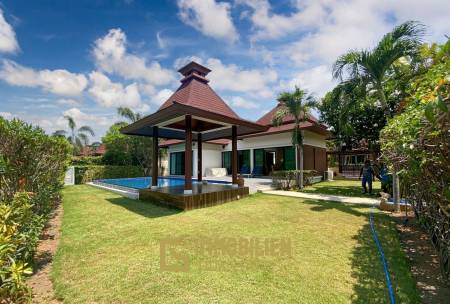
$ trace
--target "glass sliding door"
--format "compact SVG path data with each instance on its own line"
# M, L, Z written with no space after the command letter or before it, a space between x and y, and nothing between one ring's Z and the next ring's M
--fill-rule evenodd
M263 175L264 173L264 149L255 149L254 152L254 168L252 173L255 175Z
M283 150L283 166L284 170L295 170L296 165L295 154L295 148L291 146L287 147L284 147Z
M226 168L227 170L227 174L231 174L231 151L225 151L227 152L222 152L222 168Z
M242 150L238 151L238 172L242 174L250 174L250 150Z
M175 153L170 153L170 174L173 175L184 175L185 173L184 168L185 170L184 162L185 164L185 153L183 152L173 152Z

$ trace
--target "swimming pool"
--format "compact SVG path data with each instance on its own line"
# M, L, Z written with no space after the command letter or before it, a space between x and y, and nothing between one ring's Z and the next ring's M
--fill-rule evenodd
M151 177L140 177L136 178L125 178L109 179L105 179L97 180L97 182L123 187L137 189L145 189L150 188L152 179ZM158 177L158 187L179 186L184 186L184 178L178 177ZM229 182L223 181L207 181L209 183L231 184ZM198 183L197 179L192 179L192 183Z

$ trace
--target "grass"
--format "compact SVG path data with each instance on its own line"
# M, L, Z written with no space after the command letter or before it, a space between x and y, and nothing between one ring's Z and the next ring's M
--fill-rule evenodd
M68 303L290 303L388 303L388 295L382 266L370 232L367 207L259 194L237 201L214 207L185 212L159 207L150 203L131 200L112 193L86 186L65 187L63 200L64 212L61 241L54 262L52 275L57 296ZM203 270L197 267L202 259L201 253L190 252L191 268L188 272L160 271L160 251L159 240L169 236L191 239L198 237L290 238L293 250L292 257L262 257L256 258L222 257L217 260L216 271ZM419 299L405 258L400 248L397 233L392 222L386 215L376 212L375 217L378 232L390 265L397 301L401 303L418 303Z
M381 183L378 181L373 182L372 195L362 193L362 189L361 180L334 180L332 181L326 181L314 184L313 185L304 187L305 188L300 191L308 193L316 193L332 195L338 195L356 197L373 197L377 195L381 190Z

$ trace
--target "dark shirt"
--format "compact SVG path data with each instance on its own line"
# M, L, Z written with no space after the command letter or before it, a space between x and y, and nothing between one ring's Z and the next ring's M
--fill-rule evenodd
M372 178L373 175L374 177L374 171L372 166L363 166L361 169L360 174L360 178L361 176L361 175L366 178Z

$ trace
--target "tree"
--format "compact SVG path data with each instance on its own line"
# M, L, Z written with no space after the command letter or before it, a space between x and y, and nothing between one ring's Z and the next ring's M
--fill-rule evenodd
M383 110L375 105L373 100L374 96L361 96L356 88L347 87L345 88L339 86L327 93L318 106L321 121L328 125L333 135L332 142L334 147L339 150L352 149L363 149L379 150L379 133L386 123L386 119Z
M404 57L414 58L418 56L422 42L422 38L425 33L425 29L423 25L414 21L408 21L396 27L389 33L385 34L381 40L373 50L354 50L342 55L338 58L333 66L333 77L343 82L355 83L360 85L369 86L377 92L381 106L387 116L391 116L392 112L389 107L384 88L385 77L396 61Z
M297 174L297 185L299 188L303 188L303 136L303 132L300 128L302 122L306 121L309 115L309 111L317 106L317 102L314 96L310 94L305 90L296 87L293 93L287 92L281 93L278 98L282 105L273 117L273 125L278 126L282 124L284 119L290 116L294 118L294 128L292 131L292 143L295 147L297 152L296 154L297 160L297 170L299 170L299 174Z
M392 117L395 110L390 107L385 91L385 81L387 74L393 70L395 62L402 58L414 58L418 56L422 42L422 38L425 33L425 29L423 25L414 21L408 21L396 27L390 32L384 35L381 40L373 50L353 50L340 56L335 63L333 67L333 77L340 80L344 85L348 84L358 86L362 86L367 89L375 90L378 95L378 101L385 114L386 117ZM399 183L395 167L394 166L393 175L394 202L399 206Z
M67 115L63 117L68 121L69 132L62 130L58 130L53 133L54 136L61 136L65 137L69 133L67 140L73 145L74 149L74 154L80 151L81 148L89 144L89 136L96 136L92 128L86 125L82 126L77 129L75 120L70 116Z
M135 122L143 117L142 113L137 113L126 107L121 107L117 109L118 115L126 119L126 121L117 122L113 125L110 128L102 139L102 142L105 143L107 151L103 157L104 163L115 165L136 165L141 166L144 170L145 174L149 174L151 172L152 162L152 155L153 139L148 137L123 135L119 130L131 123ZM165 152L164 151L160 151L160 155Z

